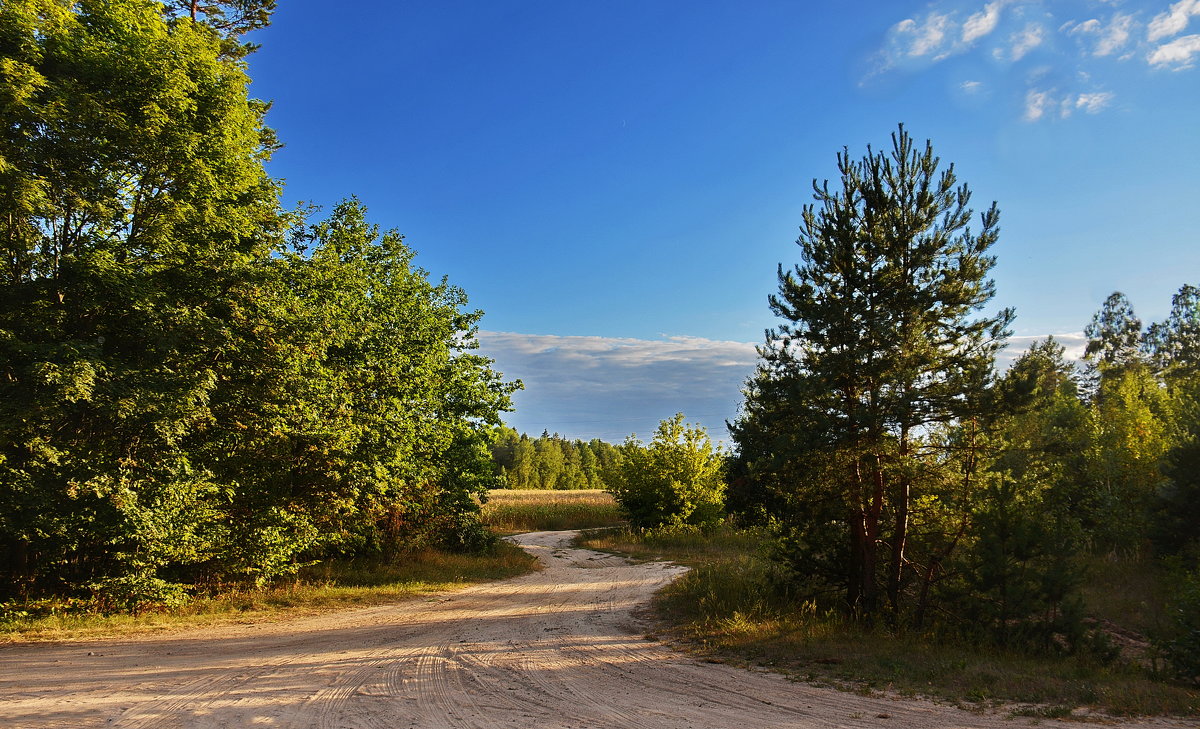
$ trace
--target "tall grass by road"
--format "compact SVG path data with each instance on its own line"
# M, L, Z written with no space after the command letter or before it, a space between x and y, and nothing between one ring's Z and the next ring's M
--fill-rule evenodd
M611 494L602 490L515 490L501 489L491 491L482 508L484 522L495 531L504 534L538 531L581 529L615 526L624 523L624 518Z
M638 559L668 560L690 565L694 568L660 592L655 603L659 633L712 660L768 667L800 680L860 692L886 691L912 696L925 696L970 707L1002 706L1005 712L1044 718L1065 718L1097 711L1113 715L1170 714L1200 717L1200 689L1167 680L1137 661L1109 661L1086 651L1071 655L1003 650L953 634L890 630L884 625L869 627L844 619L840 613L789 593L786 584L760 548L769 538L765 532L723 526L711 529L687 528L641 530L629 528L587 532L578 540L579 546L627 554ZM1096 572L1086 592L1089 612L1102 620L1130 623L1141 629L1147 602L1155 599L1152 579L1114 581L1115 577L1143 568L1112 566L1114 573Z
M61 599L0 603L0 642L23 640L54 640L107 637L235 622L270 620L346 608L382 604L522 574L541 568L536 559L514 545L502 542L491 552L477 555L448 553L438 550L422 550L389 563L375 560L333 560L302 569L296 579L261 588L230 587L213 595L195 597L185 604L138 614L101 614L87 599Z

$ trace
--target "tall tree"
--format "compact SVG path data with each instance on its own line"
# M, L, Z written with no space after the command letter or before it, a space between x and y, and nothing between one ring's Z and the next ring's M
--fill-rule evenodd
M1144 340L1144 345L1155 368L1169 379L1193 376L1200 373L1200 288L1185 283L1173 297L1171 312L1165 321L1151 324L1147 329Z
M994 354L1003 343L1013 314L1010 310L973 318L995 293L987 275L995 261L987 252L997 239L999 214L994 204L980 215L978 232L971 231L970 191L957 181L952 165L943 170L928 141L920 150L902 125L893 135L890 153L869 150L861 160L853 160L846 149L837 156L840 186L813 182L815 204L805 207L799 240L802 262L789 270L779 267L779 293L770 297L771 310L785 322L768 333L759 378L748 393L747 416L734 429L734 439L743 447L802 424L816 433L805 437L806 445L835 453L828 487L838 500L847 548L842 577L851 609L870 614L879 606L881 582L893 607L898 609L914 475L914 437L927 427L969 415L991 378ZM797 406L806 411L803 418L773 417ZM784 409L765 401L778 397L799 399ZM878 554L885 537L892 547L887 559ZM751 451L742 456L754 460L762 455Z
M1142 321L1135 315L1132 305L1120 291L1111 293L1085 330L1088 341L1084 357L1101 370L1122 367L1141 360L1140 352L1142 345Z
M219 34L201 23L168 23L158 3L146 1L68 3L13 0L0 4L0 379L0 501L0 533L15 561L14 569L34 578L43 568L70 582L100 584L111 575L144 575L151 586L158 566L206 560L224 529L215 513L225 491L189 450L187 440L212 424L211 398L236 337L229 317L235 300L254 277L253 266L281 236L276 184L263 171L275 139L263 122L266 105L251 98L243 65L223 55Z

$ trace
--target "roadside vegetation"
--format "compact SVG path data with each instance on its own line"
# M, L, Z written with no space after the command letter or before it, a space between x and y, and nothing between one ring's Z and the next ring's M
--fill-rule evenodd
M107 637L192 627L283 619L332 610L386 604L523 574L540 568L538 561L516 546L503 542L485 554L465 554L425 548L398 560L386 561L367 559L331 560L299 569L295 577L266 586L240 585L219 586L176 607L148 606L143 612L110 611L94 600L53 598L0 605L0 641L58 640Z
M1088 326L1082 367L1051 337L1034 343L1003 372L995 365L1015 314L991 305L999 213L994 203L975 218L967 186L901 126L887 148L856 159L839 153L837 183L813 181L814 203L804 209L798 265L779 269L779 291L768 299L781 324L768 333L739 418L729 426L734 447L719 469L702 466L713 453L677 419L663 422L654 442L628 455L606 480L631 519L631 529L587 536L586 545L693 563L697 568L663 593L660 606L680 635L706 651L781 666L798 676L858 689L882 688L952 700L1037 703L1023 711L1059 716L1082 706L1113 713L1200 713L1200 352L1200 289L1187 284L1174 296L1169 317L1144 327L1122 293L1110 295ZM716 527L723 511L752 531Z
M0 210L0 541L0 603L8 613L55 601L107 612L183 609L218 585L261 590L300 578L301 566L327 560L365 560L400 564L424 549L488 553L496 540L480 523L477 497L496 483L489 445L518 383L506 382L475 349L480 312L469 308L465 292L415 266L415 253L397 232L380 230L354 198L327 211L285 209L280 184L264 168L279 142L264 120L270 104L251 98L243 34L268 24L274 0L205 4L122 0L75 3L10 0L0 6Z
M770 530L721 524L709 527L618 528L585 532L576 543L582 547L628 555L636 559L673 561L693 568L657 596L655 633L711 660L764 667L806 682L857 692L883 692L931 698L969 708L995 708L1019 715L1056 718L1099 712L1117 716L1159 714L1200 716L1200 689L1170 679L1161 654L1135 630L1119 626L1147 627L1165 619L1160 582L1140 564L1118 563L1114 573L1096 570L1082 588L1097 600L1083 605L1086 614L1101 616L1112 639L1068 655L1057 649L1031 650L1028 646L998 647L985 635L968 636L959 631L900 629L856 620L833 604L809 598L794 589L788 576L769 555L774 541Z

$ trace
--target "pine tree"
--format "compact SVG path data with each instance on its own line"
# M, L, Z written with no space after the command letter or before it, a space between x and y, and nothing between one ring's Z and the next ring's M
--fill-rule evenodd
M841 188L813 182L815 204L805 207L799 240L802 262L789 270L779 267L779 293L770 297L771 310L785 321L768 333L759 372L748 393L745 415L732 432L758 479L817 449L828 477L813 489L836 503L844 547L841 579L850 608L866 615L878 609L882 582L893 609L899 609L915 464L915 438L922 429L968 415L989 382L995 353L1006 337L1012 311L972 318L995 294L987 276L995 261L987 252L997 239L999 214L995 204L981 214L979 232L971 231L970 190L958 184L952 165L942 171L929 143L919 150L902 125L893 136L890 154L869 149L861 160L853 160L845 149L837 158ZM885 540L891 547L889 557L878 553ZM797 448L780 457L777 446ZM793 432L798 426L808 431L800 438Z

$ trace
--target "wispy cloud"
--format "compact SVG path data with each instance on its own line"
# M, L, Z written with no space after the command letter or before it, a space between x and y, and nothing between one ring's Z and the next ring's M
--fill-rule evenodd
M754 344L677 336L654 340L584 336L556 336L484 331L480 333L481 352L496 360L496 368L507 377L523 379L526 389L515 396L516 411L507 418L517 430L539 433L544 429L571 437L618 441L633 432L647 438L660 420L682 411L691 421L703 423L714 437L725 438L724 420L735 418L741 399L741 387L755 367L757 356Z
M1115 13L1109 20L1107 26L1095 18L1079 23L1067 22L1062 28L1071 36L1088 37L1093 40L1094 44L1091 49L1092 55L1099 57L1113 55L1128 45L1136 25L1134 16L1126 14Z
M905 55L916 58L927 56L931 56L936 60L943 58L947 50L946 44L948 27L950 23L948 16L930 12L920 23L912 19L906 19L898 23L893 30L896 50Z
M1020 103L1025 121L1067 118L1075 112L1095 114L1115 107L1114 84L1128 83L1128 69L1184 71L1195 67L1200 59L1200 34L1184 34L1200 15L1200 0L1147 0L1142 7L1127 1L1064 0L1053 4L1038 0L933 0L922 12L902 18L889 29L863 80L864 84L890 73L915 73L970 53L991 58L994 78L983 79L994 94L1011 88L1010 104ZM1038 64L1053 66L1055 91L1029 73L1029 62L1036 56ZM1111 61L1134 62L1118 72ZM972 91L974 81L957 83L963 91Z
M1079 94L1074 101L1074 105L1076 109L1080 109L1087 113L1092 114L1098 113L1109 106L1114 98L1114 94L1107 92L1100 92L1096 93L1091 93Z
M1148 55L1147 60L1153 67L1167 67L1179 71L1192 68L1195 64L1195 58L1200 52L1200 35L1187 35L1179 38L1169 43L1159 46Z
M1030 89L1025 97L1024 120L1035 123L1048 115L1054 115L1062 119L1068 118L1078 110L1088 114L1096 114L1104 110L1113 102L1115 95L1110 92L1076 93L1062 94L1053 89Z
M1200 15L1200 0L1181 0L1170 6L1169 9L1155 16L1148 25L1147 39L1152 42L1178 34L1186 29L1192 16Z
M648 439L659 421L683 411L691 422L701 422L716 439L727 439L724 422L735 418L742 400L741 388L757 363L755 344L677 336L653 340L588 336L562 336L483 331L479 334L481 352L495 360L495 368L508 379L520 378L527 388L515 396L516 411L507 417L510 426L533 435L546 430L574 438L620 441L631 432ZM1012 336L997 357L997 366L1002 372L1032 344L1046 336ZM1053 334L1066 347L1068 359L1080 359L1087 341L1083 333Z
M1026 94L1024 110L1024 119L1031 122L1040 120L1045 114L1048 108L1054 104L1050 92L1031 89Z
M1011 336L1005 347L997 355L997 367L998 371L1004 371L1035 343L1046 340L1047 335ZM1087 344L1087 337L1081 332L1052 334L1055 341L1064 347L1064 355L1068 361L1081 361Z
M1045 39L1045 28L1035 23L1030 23L1010 37L1011 48L1008 53L1009 58L1014 61L1019 61L1031 51L1041 45Z
M983 9L969 16L963 24L961 38L963 43L969 44L992 33L999 23L1002 7L1008 3L997 1L986 4Z

